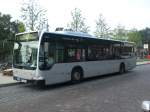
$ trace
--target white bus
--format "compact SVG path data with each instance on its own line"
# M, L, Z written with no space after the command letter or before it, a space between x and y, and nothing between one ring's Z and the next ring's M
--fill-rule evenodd
M16 35L16 38L14 47L13 64L13 68L14 80L21 81L31 82L35 82L39 84L52 84L69 81L75 82L79 82L84 78L107 74L117 72L123 73L126 71L133 69L136 65L136 58L134 52L134 43L127 42L114 40L110 39L99 39L87 34L79 32L62 31L60 32L43 32L39 34L38 32L21 33Z

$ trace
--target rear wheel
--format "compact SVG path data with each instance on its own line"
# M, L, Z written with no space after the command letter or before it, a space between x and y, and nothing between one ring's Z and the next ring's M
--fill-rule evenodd
M71 76L71 80L73 83L77 83L81 82L81 81L83 77L82 72L80 69L75 69L74 71L73 69Z
M125 73L125 65L123 64L120 65L119 73L121 74Z

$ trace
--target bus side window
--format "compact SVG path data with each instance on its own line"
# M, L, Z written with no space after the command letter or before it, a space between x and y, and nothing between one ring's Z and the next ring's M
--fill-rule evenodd
M77 61L81 60L81 49L76 49L76 59Z
M57 63L61 63L64 62L64 49L56 49L56 61Z
M88 48L88 54L87 59L88 61L92 61L93 60L93 56L91 48Z
M68 48L67 51L67 62L74 62L76 59L76 50L73 48Z
M82 49L82 61L85 61L86 59L85 49Z

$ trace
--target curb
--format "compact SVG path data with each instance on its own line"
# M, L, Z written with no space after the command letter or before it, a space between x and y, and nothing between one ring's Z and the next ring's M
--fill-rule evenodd
M16 82L12 83L0 84L0 87L6 87L15 85L19 84L19 82Z
M135 65L137 66L150 64L150 62L146 62L148 63L138 64Z

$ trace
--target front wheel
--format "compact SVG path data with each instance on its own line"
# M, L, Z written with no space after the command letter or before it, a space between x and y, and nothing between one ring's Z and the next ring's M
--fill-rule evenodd
M77 83L81 82L82 78L82 71L77 69L78 70L73 70L72 74L71 75L71 82L76 83Z

